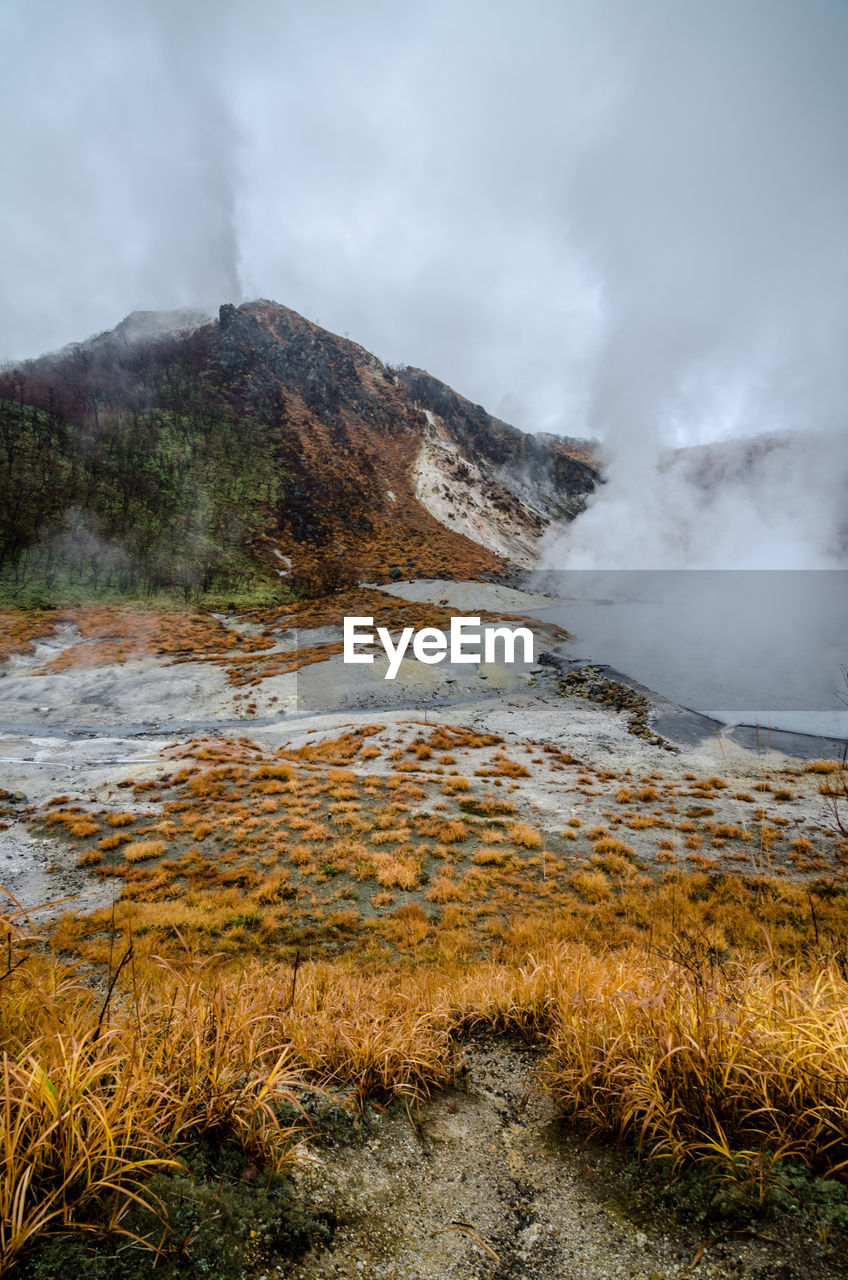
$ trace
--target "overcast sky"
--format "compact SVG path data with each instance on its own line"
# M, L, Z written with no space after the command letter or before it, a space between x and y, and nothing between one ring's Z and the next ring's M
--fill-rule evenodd
M74 0L0 0L4 178L0 270L0 360L30 356L110 327L131 311L272 297L393 362L421 365L517 426L613 439L629 432L679 442L799 425L844 431L848 342L848 5L842 0L323 0Z

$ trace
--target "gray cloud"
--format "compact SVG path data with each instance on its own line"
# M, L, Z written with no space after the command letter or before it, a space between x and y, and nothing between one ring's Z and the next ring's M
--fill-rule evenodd
M50 0L35 0L30 4L9 4L0 9L0 36L8 65L1 92L6 128L6 193L0 232L2 259L0 358L19 358L111 326L131 309L215 304L239 291L235 190L236 126L226 91L215 76L221 41L203 21L200 7L155 5L115 6L92 0L69 6Z
M393 361L419 364L521 427L603 436L614 459L606 500L635 501L624 480L660 446L774 429L819 429L844 438L848 324L847 7L838 0L644 0L549 0L347 4L332 0L297 6L267 0L110 4L103 0L9 0L1 9L7 195L0 230L0 358L20 358L112 325L129 311L272 296Z

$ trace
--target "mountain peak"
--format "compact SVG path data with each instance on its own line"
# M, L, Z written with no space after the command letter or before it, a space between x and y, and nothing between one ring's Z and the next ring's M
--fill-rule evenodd
M194 308L180 308L169 310L136 310L131 312L112 329L101 332L79 344L71 344L72 349L79 346L97 348L117 341L129 346L165 338L186 336L212 320L210 313Z
M421 369L390 369L362 346L323 329L288 307L264 299L221 306L216 323L201 311L132 312L114 330L9 374L0 396L21 419L21 431L38 434L32 449L56 475L69 477L52 496L48 529L40 502L38 468L19 476L18 490L32 483L32 527L15 534L14 555L34 565L73 553L85 542L94 558L106 545L124 575L143 585L183 581L186 560L197 561L196 577L222 588L245 571L276 579L285 563L296 582L321 581L322 566L341 558L347 571L372 581L419 575L472 577L498 570L505 560L531 565L539 538L552 521L568 521L580 511L600 478L595 469L564 449L502 423ZM73 517L77 534L68 541L66 525ZM38 559L41 540L54 539Z

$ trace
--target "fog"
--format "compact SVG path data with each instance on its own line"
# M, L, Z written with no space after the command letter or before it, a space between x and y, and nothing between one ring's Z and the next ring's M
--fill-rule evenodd
M542 562L547 568L576 570L659 569L792 570L848 567L848 446L844 432L834 429L829 432L809 431L768 440L768 448L748 462L749 444L730 443L673 453L657 447L650 430L642 437L612 437L607 452L606 482L590 500L589 509L570 526L550 528L543 541Z
M239 6L156 0L114 6L103 0L8 0L0 9L7 197L0 215L0 359L16 360L111 327L129 312L272 297L394 362L420 365L522 429L598 437L605 447L608 483L565 537L551 537L549 560L555 565L671 564L829 565L844 552L848 309L847 6L837 0L644 0L426 2L408 7L372 0L354 6L323 0L304 6L249 0ZM770 432L815 433L816 446L776 448L753 472L726 478L719 494L690 483L686 464L661 462L666 449Z

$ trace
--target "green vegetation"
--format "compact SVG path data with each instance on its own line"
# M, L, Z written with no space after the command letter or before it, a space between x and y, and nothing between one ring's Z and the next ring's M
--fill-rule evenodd
M248 1266L269 1252L277 1256L294 1257L313 1244L329 1241L335 1224L330 1219L310 1216L293 1200L289 1181L280 1175L256 1179L256 1170L237 1148L202 1142L182 1157L185 1168L154 1175L146 1185L146 1195L158 1210L137 1203L130 1206L123 1229L131 1235L101 1234L87 1239L74 1234L43 1238L15 1273L23 1280L53 1280L62 1275L84 1274L92 1280L135 1280L152 1275L154 1256L150 1249L133 1243L132 1236L162 1242L155 1263L155 1276L170 1280L189 1274L214 1276L221 1280L241 1280ZM163 1236L162 1222L167 1221L168 1229Z
M215 389L191 344L161 344L113 353L109 361L66 360L56 366L38 367L37 377L17 370L0 378L0 599L16 603L70 603L94 597L135 597L170 591L187 600L217 593L231 600L234 592L260 603L280 582L257 554L256 537L264 530L285 496L285 469L279 463L281 414L275 427L269 415L256 415Z

